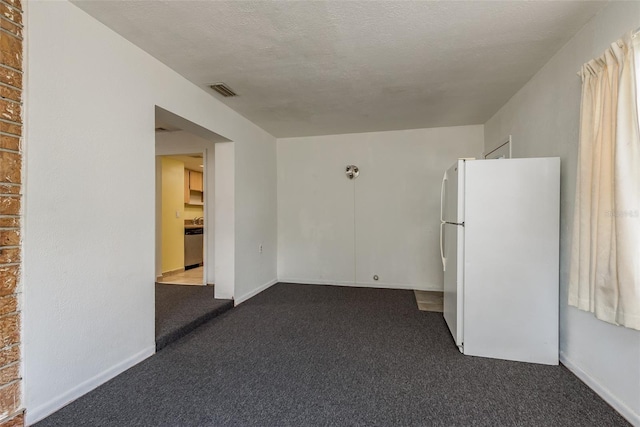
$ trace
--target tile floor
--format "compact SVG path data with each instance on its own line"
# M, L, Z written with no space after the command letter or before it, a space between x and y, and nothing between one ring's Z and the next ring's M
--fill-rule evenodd
M416 300L419 310L424 311L439 312L443 312L443 292L431 291L424 291L414 290Z
M190 269L183 272L170 275L159 280L157 283L168 284L191 285L203 285L203 278L204 268L205 267L201 266L196 268Z

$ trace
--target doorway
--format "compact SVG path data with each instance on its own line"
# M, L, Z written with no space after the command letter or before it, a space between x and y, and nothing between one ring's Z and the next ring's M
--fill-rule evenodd
M159 164L157 182L160 187L159 192L161 200L159 204L161 221L161 263L161 274L156 278L157 283L181 285L207 285L205 269L204 254L205 231L208 226L205 221L206 182L205 175L206 171L204 153L185 153L174 155L162 155L156 160Z
M235 242L234 211L235 180L234 143L211 131L161 108L156 106L155 137L156 192L155 223L156 227L155 306L155 334L157 350L187 334L204 322L233 307L234 279L235 266L233 257Z
M155 106L155 151L156 177L161 177L161 167L160 156L180 156L186 153L202 155L203 175L204 246L203 251L204 275L203 284L215 284L215 297L222 299L233 299L235 282L235 143L216 133L160 107ZM155 221L156 236L155 253L155 270L154 281L163 274L162 259L162 223L161 208L162 198L160 180L156 179L156 198ZM177 226L184 229L184 217L181 217L182 225ZM184 234L181 241L180 245L184 245Z

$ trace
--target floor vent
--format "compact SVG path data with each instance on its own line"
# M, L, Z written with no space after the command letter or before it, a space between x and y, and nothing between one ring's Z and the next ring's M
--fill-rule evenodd
M212 88L212 89L220 94L225 97L233 97L238 95L224 83L217 83L209 86Z

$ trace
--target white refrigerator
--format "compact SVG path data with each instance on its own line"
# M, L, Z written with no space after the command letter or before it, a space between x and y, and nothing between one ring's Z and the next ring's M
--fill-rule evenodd
M560 158L528 158L522 159L479 160L459 160L446 171L442 181L441 204L440 246L444 273L444 317L455 342L462 354L476 356L553 365L558 364L559 310L559 210Z

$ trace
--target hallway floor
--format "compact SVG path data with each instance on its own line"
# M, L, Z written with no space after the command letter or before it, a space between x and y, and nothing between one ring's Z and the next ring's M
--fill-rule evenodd
M183 271L183 272L173 274L159 279L157 283L169 284L188 285L203 285L204 283L203 277L204 271L204 266L199 267L195 268Z
M413 291L287 284L277 284L235 308L206 323L188 335L40 422L37 426L316 426L321 425L354 426L625 426L629 424L589 388L563 366L548 366L464 356L455 348L441 313L418 311Z

